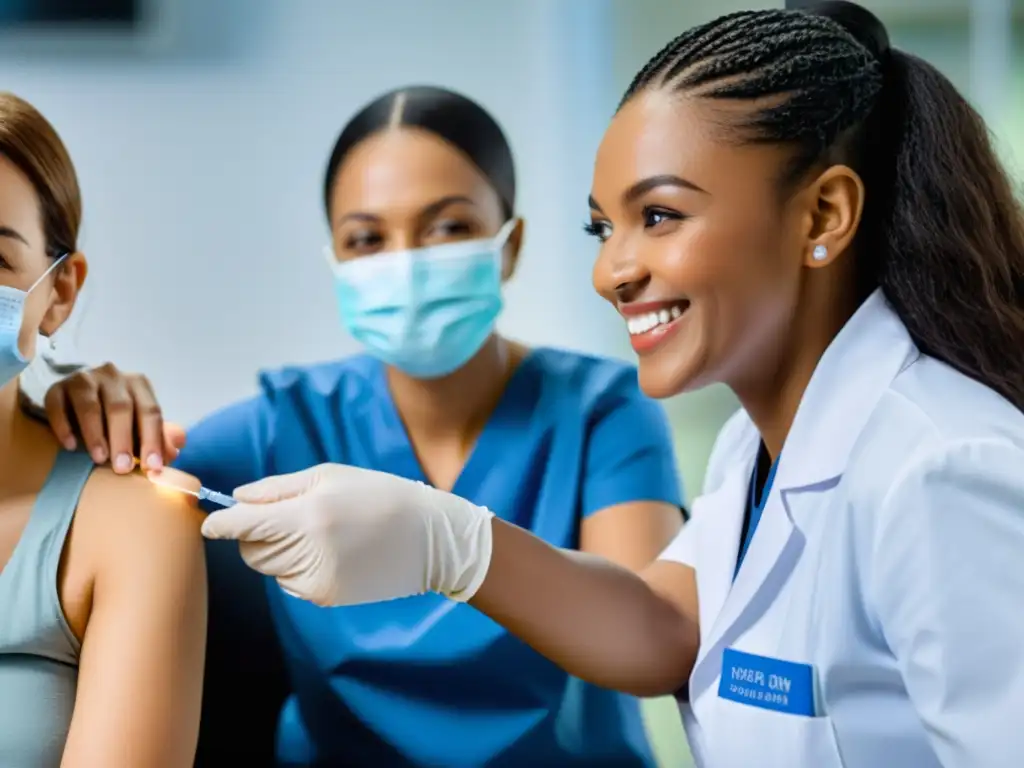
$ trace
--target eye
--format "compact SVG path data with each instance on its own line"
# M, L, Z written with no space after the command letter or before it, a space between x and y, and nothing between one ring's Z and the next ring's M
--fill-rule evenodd
M352 233L346 237L343 243L345 250L362 255L379 251L384 241L379 232L369 231L361 231Z
M451 220L444 220L431 224L425 238L431 240L446 240L466 237L474 233L474 227L468 222L450 219Z
M584 222L583 228L584 232L591 236L596 238L603 243L611 236L611 226L607 222L597 221Z
M0 270L12 271L12 268L9 262L0 254Z
M670 221L681 221L686 217L677 212L669 210L647 206L642 211L643 220L645 229L651 229Z

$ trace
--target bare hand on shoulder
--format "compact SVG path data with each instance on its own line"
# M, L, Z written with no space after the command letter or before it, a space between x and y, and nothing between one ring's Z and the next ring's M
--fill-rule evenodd
M185 443L185 432L180 426L164 422L162 411L151 384L144 375L122 372L111 362L96 368L80 371L54 384L46 393L44 404L50 425L60 442L70 450L78 446L74 424L92 458L100 464L110 461L115 472L123 474L134 470L133 456L147 469L159 469L176 458Z

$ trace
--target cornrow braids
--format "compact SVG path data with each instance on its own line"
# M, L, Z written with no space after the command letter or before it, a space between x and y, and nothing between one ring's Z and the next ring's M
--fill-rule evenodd
M766 142L811 142L806 149L816 155L833 144L844 131L864 120L882 90L883 78L881 60L833 19L802 12L774 10L736 12L691 30L674 39L637 75L623 99L623 104L641 90L652 86L714 99L750 100L763 98L773 104L755 112L741 128L754 140Z
M850 2L823 2L809 9L748 11L729 14L680 34L642 68L628 88L619 109L644 90L663 89L695 98L749 102L749 109L732 111L724 118L741 142L782 144L793 148L792 162L781 180L784 191L814 169L833 164L846 164L860 174L866 189L864 210L854 244L861 295L880 286L921 350L982 382L1024 410L1024 241L1024 216L1010 180L993 150L985 123L945 76L919 58L890 48L885 27L867 10Z

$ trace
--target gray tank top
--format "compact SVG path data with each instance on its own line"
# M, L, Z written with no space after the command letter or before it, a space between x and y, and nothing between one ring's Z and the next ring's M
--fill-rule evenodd
M9 561L0 572L0 767L5 768L56 768L60 763L74 707L80 646L65 619L58 597L58 569L66 537L84 486L94 467L89 454L61 452L35 502L27 523Z

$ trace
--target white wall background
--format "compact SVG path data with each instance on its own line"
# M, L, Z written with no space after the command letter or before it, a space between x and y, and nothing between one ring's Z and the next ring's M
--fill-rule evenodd
M0 55L5 87L32 101L58 127L76 162L87 208L82 245L93 271L72 337L78 352L89 361L115 360L122 368L144 371L152 378L171 418L187 423L253 390L257 368L343 356L357 348L340 330L330 280L320 253L328 235L320 204L321 175L331 145L342 124L357 108L383 91L407 83L435 83L465 92L492 110L507 131L518 161L521 210L529 225L521 269L509 291L504 330L527 341L601 351L622 349L614 340L624 333L610 310L594 297L588 280L595 250L582 233L593 154L617 98L601 62L607 60L610 0L522 0L500 3L471 0L391 0L376 3L336 0L173 0L165 49L139 53L85 52L75 45L18 46Z

